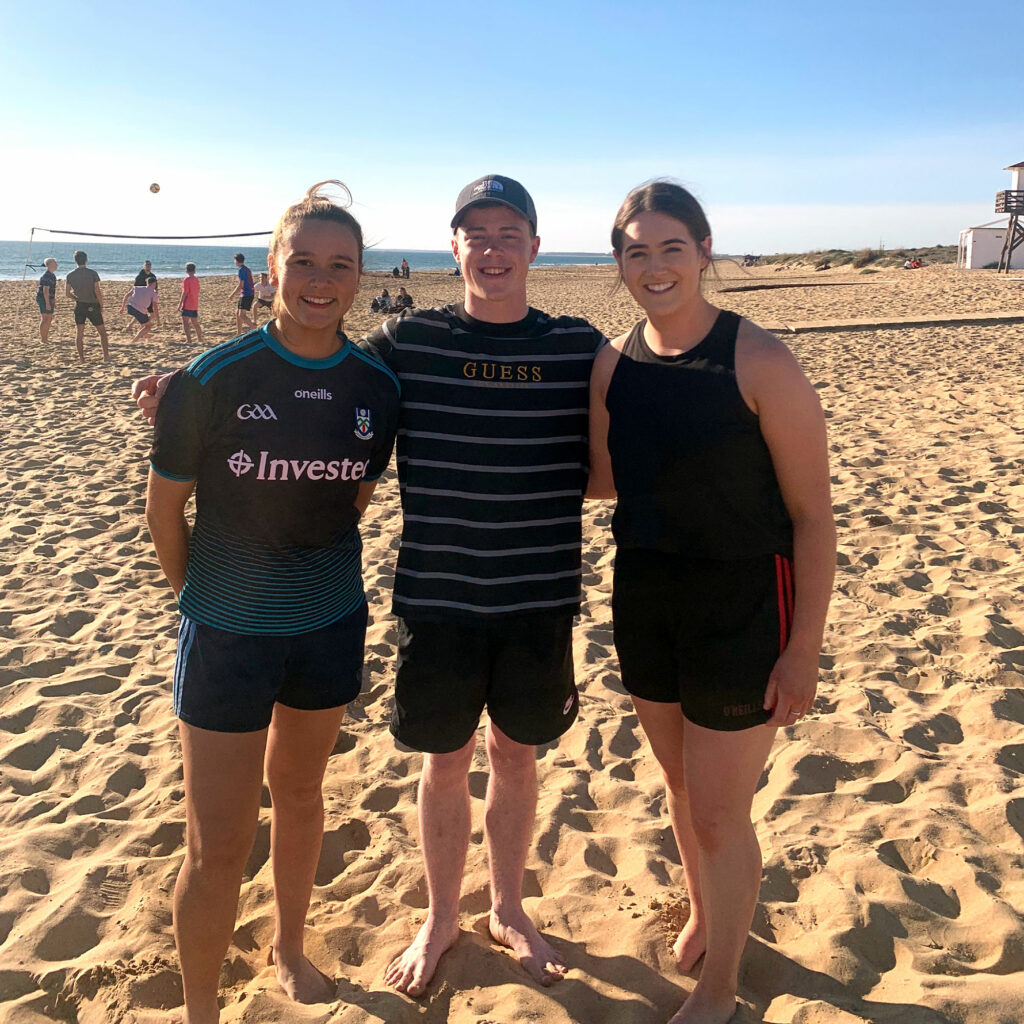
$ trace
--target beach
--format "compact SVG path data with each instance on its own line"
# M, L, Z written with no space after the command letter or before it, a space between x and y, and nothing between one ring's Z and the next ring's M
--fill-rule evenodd
M779 733L753 804L764 861L760 901L741 968L739 1024L1007 1024L1024 1020L1024 394L1021 387L1024 281L945 266L877 271L749 268L725 262L706 283L711 300L780 332L821 397L828 423L840 553L816 704L806 719ZM0 1024L179 1022L182 989L171 931L171 891L185 851L182 773L170 693L178 615L148 536L143 512L150 431L128 397L133 377L180 366L200 350L183 342L176 275L160 273L164 324L135 347L119 313L125 282L104 286L112 362L102 364L96 332L86 325L86 363L76 363L63 264L50 342L40 345L33 283L0 281L0 495ZM534 984L487 933L488 887L482 828L487 762L481 742L470 777L474 825L462 897L461 937L419 1001L386 989L383 970L415 933L427 907L414 801L422 757L397 748L389 732L396 632L389 608L401 516L393 464L362 522L364 571L370 612L362 695L350 707L325 777L326 828L307 929L307 953L339 986L335 1003L300 1007L285 1000L266 961L273 923L267 794L241 893L237 927L222 975L223 1022L661 1024L676 1011L695 981L673 967L670 944L687 913L687 899L659 772L619 678L611 630L612 502L588 502L584 522L584 603L574 642L580 718L561 740L537 750L541 802L525 882L526 908L571 967L566 980L547 989ZM549 312L584 316L610 336L627 330L641 314L610 268L579 266L531 271L530 303ZM381 323L368 304L382 287L406 286L419 306L459 300L463 282L442 272L414 273L408 282L369 274L345 326L353 339ZM200 312L208 346L232 337L234 278L203 278Z

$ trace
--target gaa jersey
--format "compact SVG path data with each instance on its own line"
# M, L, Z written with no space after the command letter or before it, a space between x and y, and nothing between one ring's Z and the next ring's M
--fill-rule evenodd
M412 310L388 321L361 343L376 353L397 375L403 389L396 458L404 516L393 596L393 612L405 618L485 624L501 616L544 613L571 615L578 611L581 595L582 501L588 474L589 379L594 356L605 340L598 330L579 317L553 317L533 308L519 323L495 324L476 320L459 303L441 308Z
M264 327L213 348L173 375L158 410L150 464L157 474L178 481L196 481L196 517L190 540L185 582L179 600L182 611L197 622L238 633L293 634L322 628L358 607L364 601L356 499L360 482L378 479L389 463L397 426L399 387L394 373L340 335L341 350L324 360L309 360L290 352Z

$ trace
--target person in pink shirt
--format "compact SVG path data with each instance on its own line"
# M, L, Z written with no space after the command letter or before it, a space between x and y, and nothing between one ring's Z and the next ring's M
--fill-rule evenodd
M198 344L203 345L203 335L198 316L198 306L200 287L200 281L196 275L196 264L189 261L185 266L186 276L182 282L182 293L178 308L181 314L186 343L192 343L194 330Z

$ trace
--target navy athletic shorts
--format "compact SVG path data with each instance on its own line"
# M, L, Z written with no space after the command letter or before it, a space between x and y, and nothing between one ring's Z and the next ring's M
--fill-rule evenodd
M136 319L140 324L144 324L148 323L150 319L149 315L138 310L130 305L129 304L126 308L127 313Z
M182 308L180 311L181 316L184 318L198 318L198 310L191 310Z
M492 722L510 739L525 745L538 745L553 741L568 729L578 714L578 696L574 680L572 648L572 616L543 614L508 617L491 624L471 626L453 622L429 622L399 619L395 707L390 730L398 740L419 751L445 754L462 748L473 736L485 707Z
M699 726L724 731L734 731L765 723L771 716L763 706L769 675L787 642L792 623L794 591L791 559L778 554L733 561L701 559L657 551L619 548L616 557L612 603L614 635L623 686L630 694L649 701L680 704L685 717Z
M342 706L354 699L361 690L364 643L368 612L366 604L322 629L286 636L239 634L204 625L182 615L173 681L174 714L192 726L219 732L251 732L269 727L275 702L300 710L321 710Z
M52 315L54 311L55 305L52 304L50 308L47 310L46 299L41 295L37 293L36 298L38 308L41 315Z
M238 299L237 308L246 311L250 310L252 306L254 298L253 296L245 296Z

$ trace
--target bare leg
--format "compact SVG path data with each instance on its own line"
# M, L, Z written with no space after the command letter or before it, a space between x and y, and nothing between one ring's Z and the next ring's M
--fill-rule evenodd
M198 318L196 317L194 325L197 337L198 344L201 346L204 344L203 335L202 329Z
M151 332L153 324L152 320L145 323L132 340L133 344L138 342L148 335Z
M52 322L53 314L42 314L40 320L40 333L41 341L43 344L47 343Z
M685 720L679 704L654 702L632 697L633 704L664 776L669 815L681 858L686 886L690 901L690 915L674 944L673 949L679 969L685 972L690 971L706 950L706 916L702 898L697 840L691 823L689 799L686 791L683 753Z
M529 974L544 986L562 978L567 968L555 951L541 936L522 906L522 886L526 859L534 827L537 801L536 748L515 742L489 721L487 732L487 747L491 769L486 798L485 829L491 876L492 904L489 926L492 938L512 951Z
M182 324L185 337L185 344L191 344L193 339L192 336L192 327L191 318L187 317L182 317Z
M107 332L105 326L102 325L97 328L99 333L100 341L103 355L103 359L105 362L109 361L108 340Z
M276 703L266 753L266 774L273 804L271 851L276 903L276 926L272 952L278 979L289 998L302 1003L330 1001L335 997L336 987L317 970L303 954L303 931L322 843L324 816L321 786L326 765L346 709L342 707L318 711L302 711Z
M76 345L79 362L84 362L84 324L80 325L76 325Z
M739 964L756 904L762 868L761 853L750 817L754 791L777 730L761 725L736 732L711 731L686 721L684 759L692 824L699 850L700 876L707 923L707 951L698 984L670 1024L725 1024L735 1014Z
M186 856L178 876L174 898L174 932L180 960L185 999L184 1024L216 1024L219 1018L217 995L219 973L233 933L243 868L254 838L258 817L266 731L243 733L222 733L205 730L178 722L183 756L186 800Z
M410 946L390 963L385 973L385 983L414 997L422 994L433 975L440 957L455 943L459 933L458 904L470 833L470 813L468 774L476 742L475 734L460 750L445 754L425 754L418 796L419 821L429 896L428 916Z

